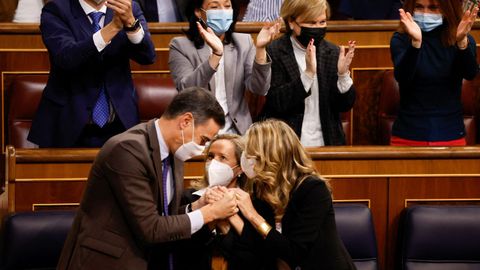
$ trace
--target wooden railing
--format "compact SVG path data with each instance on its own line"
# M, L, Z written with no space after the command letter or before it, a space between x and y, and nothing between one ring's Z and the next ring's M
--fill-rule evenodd
M403 209L411 204L480 204L480 147L435 148L365 147L324 147L309 150L318 170L323 176L332 182L334 200L339 203L346 202L363 203L371 208L376 232L381 269L393 269L393 264L397 238L398 222ZM79 203L83 192L91 165L98 151L97 149L16 149L8 147L6 153L6 176L5 191L0 197L2 213L18 211L39 211L47 209L72 208ZM201 178L204 170L203 157L197 157L185 163L186 187L190 180Z

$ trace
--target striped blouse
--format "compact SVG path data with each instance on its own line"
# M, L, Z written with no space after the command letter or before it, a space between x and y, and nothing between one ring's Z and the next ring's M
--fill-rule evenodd
M243 21L274 21L279 17L279 13L283 0L250 0L249 5L248 3L247 9Z

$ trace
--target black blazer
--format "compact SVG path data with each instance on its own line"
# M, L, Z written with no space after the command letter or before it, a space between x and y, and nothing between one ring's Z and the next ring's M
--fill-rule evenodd
M281 259L287 263L291 269L300 269L305 270L314 269L347 270L356 269L337 232L331 194L325 183L313 175L304 180L300 186L292 192L289 202L282 220L282 233L272 229L264 241L248 221L241 236L237 237L231 234L228 235L232 240L228 247L225 242L222 248L228 261L229 269L276 269L276 259ZM274 229L275 227L273 210L264 202L254 201L254 205L257 210Z
M262 114L262 118L276 118L284 121L291 126L300 138L303 120L305 99L312 93L305 91L301 79L299 68L297 64L289 34L285 35L271 43L266 49L272 60L272 76L270 89L267 95L264 110ZM355 100L355 90L353 86L344 94L340 93L337 86L339 48L335 45L324 40L323 39L317 47L317 74L319 89L319 99L320 119L325 145L345 145L345 136L341 123L340 112L346 112L352 108Z

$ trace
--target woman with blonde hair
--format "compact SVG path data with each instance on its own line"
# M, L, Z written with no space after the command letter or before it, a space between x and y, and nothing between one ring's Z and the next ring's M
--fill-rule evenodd
M241 170L240 161L241 155L244 149L244 142L241 136L234 134L219 134L212 139L204 152L206 157L204 178L198 182L194 182L191 189L185 191L182 204L187 206L188 209L196 209L221 199L228 188L239 188L245 190L249 190L246 176ZM235 220L236 216L231 218L206 225L199 231L193 235L191 240L182 245L182 252L178 256L178 269L191 269L204 270L211 269L213 249L215 244L227 247L226 252L232 252L228 248L235 239L234 231L229 229L231 226L228 220ZM221 236L215 239L213 232L214 227Z
M263 114L265 118L275 118L285 121L296 132L304 146L314 147L328 145L346 145L345 135L341 123L340 113L348 111L352 108L355 100L355 90L350 76L349 67L354 55L355 41L350 41L348 51L343 46L339 47L325 40L327 25L327 20L330 14L329 6L326 0L284 0L280 12L286 27L286 34L273 42L266 49L272 60L272 66L270 88L267 95Z
M328 182L321 178L317 172L312 161L292 129L282 121L276 120L268 120L255 123L247 130L245 137L246 141L245 150L241 158L241 166L243 171L253 182L254 187L252 195L254 199L265 202L262 209L254 205L249 193L236 188L237 204L246 221L243 228L253 227L260 240L255 245L257 249L261 249L266 261L275 262L275 267L267 264L264 269L327 269L331 270L340 269L356 269L337 232L331 194ZM244 247L248 241L243 239Z

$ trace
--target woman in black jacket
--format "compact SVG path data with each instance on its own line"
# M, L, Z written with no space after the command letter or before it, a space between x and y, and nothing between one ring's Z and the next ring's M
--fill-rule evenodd
M254 183L253 197L265 203L259 207L252 202L249 193L236 188L237 203L242 215L247 221L243 223L231 224L237 231L241 231L241 246L248 247L262 255L256 261L264 265L264 269L327 269L331 270L342 269L349 270L355 267L337 232L330 188L328 182L320 177L316 171L312 161L292 129L282 121L274 120L254 123L247 131L245 150L241 158L242 170ZM248 258L249 254L246 250L244 257Z

